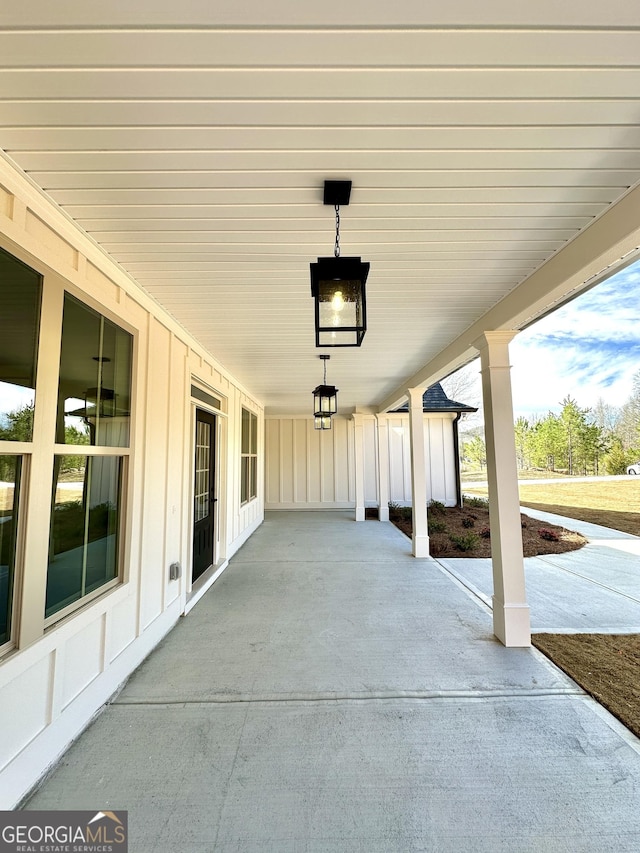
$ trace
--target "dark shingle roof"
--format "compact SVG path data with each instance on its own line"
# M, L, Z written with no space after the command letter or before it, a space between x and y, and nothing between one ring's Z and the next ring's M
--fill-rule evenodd
M435 383L426 390L423 395L423 412L476 412L478 408L461 403L449 399L445 393L440 383ZM407 402L393 412L406 412L409 410Z

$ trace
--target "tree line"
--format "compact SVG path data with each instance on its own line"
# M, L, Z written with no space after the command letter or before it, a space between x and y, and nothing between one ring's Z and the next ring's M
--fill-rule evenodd
M572 475L625 474L627 466L640 459L640 370L634 376L631 396L621 407L611 406L600 399L594 408L583 408L569 395L562 400L559 414L549 411L546 416L518 417L514 424L517 459L519 470L537 469L566 473ZM486 450L482 428L471 430L462 441L462 461L483 467L486 465Z
M0 440L30 442L32 438L34 411L34 404L28 404L4 415L0 424ZM72 445L81 445L89 443L89 438L87 434L73 425L65 425L64 430L64 443ZM71 474L82 469L84 462L84 457L70 454L62 457L60 463L59 474ZM12 458L0 455L0 481L12 480L14 475L14 462Z

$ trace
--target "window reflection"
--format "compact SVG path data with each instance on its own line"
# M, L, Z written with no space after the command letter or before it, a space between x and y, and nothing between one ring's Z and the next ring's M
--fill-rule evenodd
M57 443L111 446L129 446L132 349L132 336L96 312L88 308L67 294L64 305L59 391Z
M0 646L10 639L14 579L17 515L21 457L17 456L0 456Z
M0 316L0 440L31 441L32 435L36 358L42 277L0 248L0 290L2 305Z
M94 591L118 576L118 538L122 465L122 457L105 457L65 455L55 457L55 481L50 542L50 555L47 579L46 612L47 617Z

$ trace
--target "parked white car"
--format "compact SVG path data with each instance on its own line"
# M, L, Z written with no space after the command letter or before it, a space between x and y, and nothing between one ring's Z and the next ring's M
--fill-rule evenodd
M636 462L626 468L626 473L629 475L640 475L640 462Z

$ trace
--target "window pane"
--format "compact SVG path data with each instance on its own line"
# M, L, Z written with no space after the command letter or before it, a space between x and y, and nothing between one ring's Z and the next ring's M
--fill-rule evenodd
M111 446L129 446L132 347L133 339L131 335L70 296L65 295L59 387L57 443Z
M17 519L21 457L17 456L0 456L0 645L10 640L16 541Z
M241 503L245 503L249 499L248 484L249 457L242 457L241 462Z
M251 413L247 410L243 408L242 411L242 424L241 447L241 453L250 453L250 425Z
M211 429L210 424L202 421L197 422L195 476L195 522L201 521L209 515L210 483L210 463Z
M253 456L254 457L249 457L250 464L249 473L249 495L251 499L255 498L257 495L257 457Z
M93 457L65 455L55 457L54 470L55 487L52 516L45 616L49 616L112 580L118 576L118 531L119 527L122 462L121 457Z
M0 314L0 440L32 441L32 434L36 358L42 277L0 248L0 303L2 307Z
M252 414L250 418L251 424L251 429L250 452L253 454L257 454L257 416Z

